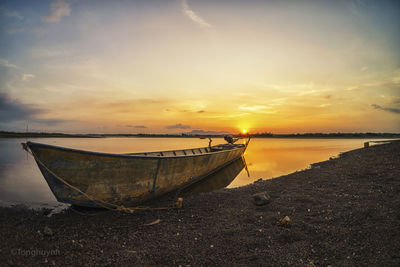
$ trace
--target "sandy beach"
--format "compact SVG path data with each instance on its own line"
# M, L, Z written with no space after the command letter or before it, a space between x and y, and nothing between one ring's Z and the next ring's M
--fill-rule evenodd
M0 208L1 233L0 262L8 266L31 265L51 265L108 266L112 265L149 266L159 265L182 266L259 266L263 265L338 266L380 265L389 266L400 265L400 142L387 143L347 152L327 161L313 164L311 168L269 180L261 180L247 186L184 197L182 209L151 211L142 211L131 214L112 211L92 210L67 210L49 217L49 210L30 210L23 207ZM255 205L253 195L264 191L271 199L264 205ZM161 205L174 202L174 198L168 197L153 205Z

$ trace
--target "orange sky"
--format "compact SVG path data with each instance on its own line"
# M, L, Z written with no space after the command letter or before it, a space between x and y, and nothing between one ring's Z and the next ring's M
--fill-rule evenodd
M178 133L196 130L237 132L243 129L253 132L291 133L300 132L400 132L400 56L398 50L400 24L397 18L400 12L399 4L391 1L377 3L373 1L277 1L234 1L228 6L225 1L100 1L94 6L87 2L56 0L33 5L29 0L24 4L4 1L0 10L4 25L1 31L0 76L0 130L25 130L27 122L31 130L82 133Z

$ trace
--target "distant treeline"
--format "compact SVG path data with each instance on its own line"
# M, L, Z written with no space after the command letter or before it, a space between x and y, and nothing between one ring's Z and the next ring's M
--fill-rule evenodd
M33 137L53 137L76 138L91 138L114 137L136 137L159 138L163 137L170 138L178 137L193 138L220 138L224 135L202 135L184 134L186 133L178 134L72 134L58 133L36 132L16 132L0 131L0 138L14 137L18 138ZM253 138L400 138L400 133L320 133L284 134L262 133L249 134ZM236 137L240 137L247 138L249 135L241 134L237 134Z
M183 133L179 134L147 134L141 133L139 134L88 134L88 136L93 137L135 137L154 138L183 138L181 137L188 138L198 138L203 137L201 138L216 137L214 138L220 137L218 138L225 136L223 135L208 135L188 134Z
M365 133L342 133L338 132L340 133L306 133L298 134L300 133L294 134L281 134L265 133L261 133L251 134L251 136L257 138L257 137L264 138L400 138L400 133L369 133L371 132Z
M91 138L114 137L154 137L152 138L161 137L168 137L166 138L181 137L195 138L204 137L220 137L223 135L205 135L207 136L200 135L184 134L186 133L178 134L72 134L58 133L36 132L20 132L0 131L0 138L12 137L17 138L34 137L32 138L38 137L36 138L43 137L50 137L79 138Z
M143 137L186 137L190 138L197 137L195 138L204 137L206 138L211 137L221 137L225 135L208 135L190 134L182 133L180 134L134 134L130 136Z
M19 138L32 137L71 137L69 138L76 137L97 137L95 136L84 134L73 134L57 133L37 132L16 132L0 131L0 138L3 137L15 137Z

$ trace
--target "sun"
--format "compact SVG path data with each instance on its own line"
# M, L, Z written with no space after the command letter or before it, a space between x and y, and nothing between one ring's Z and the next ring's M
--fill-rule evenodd
M247 130L246 129L242 129L242 133L245 134L247 133Z

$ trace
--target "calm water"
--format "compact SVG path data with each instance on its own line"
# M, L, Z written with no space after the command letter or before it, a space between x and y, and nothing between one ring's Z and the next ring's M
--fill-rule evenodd
M252 139L246 152L245 157L250 174L249 178L247 172L236 166L231 170L225 171L224 175L237 176L234 180L228 178L228 187L236 187L248 184L260 178L267 179L290 173L294 171L306 168L312 163L325 160L335 156L342 152L362 147L365 139ZM18 203L24 203L34 207L48 206L53 207L59 205L47 185L32 157L22 150L20 143L27 141L23 139L0 139L0 205L8 205ZM208 141L195 138L44 138L36 139L30 139L31 141L85 150L113 153L123 153L178 149L208 146ZM221 139L214 138L213 145L226 142Z

